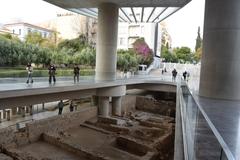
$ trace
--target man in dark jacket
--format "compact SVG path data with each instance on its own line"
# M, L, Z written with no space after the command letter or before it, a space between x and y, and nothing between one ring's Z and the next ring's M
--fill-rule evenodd
M78 83L79 81L80 69L77 64L75 64L74 69L74 82L76 82L76 78Z
M174 69L172 72L172 78L174 82L176 80L177 72L175 68Z
M49 71L49 83L53 82L52 81L52 79L55 84L56 81L55 75L56 73L56 69L54 65L52 64L51 64L48 69Z
M61 100L58 104L58 108L59 110L58 115L61 115L62 113L62 112L64 105L63 101Z
M28 78L26 83L30 83L28 82L33 83L32 72L33 74L33 68L31 64L32 63L28 63L26 67L27 72L28 74Z
M184 71L183 74L184 79L186 82L187 72L188 71Z

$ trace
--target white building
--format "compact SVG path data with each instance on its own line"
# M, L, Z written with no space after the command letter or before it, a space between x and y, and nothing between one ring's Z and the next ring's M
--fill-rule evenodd
M41 34L42 36L42 37L46 38L50 36L53 32L54 31L38 26L27 23L20 22L22 23L16 23L6 24L3 26L12 32L10 33L17 35L17 36L20 40L24 40L27 34L31 32L37 32Z
M15 34L13 34L11 30L7 29L6 27L0 26L0 34L10 34L15 36Z
M156 31L155 33L156 28L156 24L152 23L138 23L134 24L124 23L119 23L118 34L118 49L125 49L132 48L132 44L139 38L144 38L146 42L152 50L154 50L155 38Z

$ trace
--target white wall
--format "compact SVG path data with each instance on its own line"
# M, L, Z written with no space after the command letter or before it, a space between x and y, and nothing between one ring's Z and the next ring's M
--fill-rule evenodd
M154 50L154 44L155 28L155 24L153 23L139 23L135 24L123 23L119 23L118 32L118 44L117 48L120 49L127 49L132 47L131 44L138 38L139 38L143 37L151 49ZM120 39L124 39L124 43L123 44L121 43L120 45ZM161 35L160 33L159 35Z

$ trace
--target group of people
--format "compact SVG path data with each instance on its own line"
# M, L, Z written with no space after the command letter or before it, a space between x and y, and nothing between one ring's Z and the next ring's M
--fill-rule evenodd
M59 104L58 102L58 111L59 109L58 114L59 115L61 115L63 110L64 106L63 100L60 100ZM73 112L74 110L74 106L73 101L70 101L69 108L70 112Z
M185 70L182 75L184 80L184 81L188 81L190 76L190 73ZM176 78L178 73L176 69L174 68L172 71L172 80L175 81L176 81Z
M56 67L52 64L50 64L48 68L49 80L50 85L53 81L54 84L56 81ZM28 75L26 83L28 84L29 83L33 83L33 75L32 77L33 72L33 68L31 64L32 63L28 63L26 67L26 68ZM74 82L79 82L80 70L79 66L76 63L73 69L74 78Z

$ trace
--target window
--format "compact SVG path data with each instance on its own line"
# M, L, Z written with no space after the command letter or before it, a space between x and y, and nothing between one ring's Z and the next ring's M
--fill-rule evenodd
M19 29L19 35L21 35L21 29Z

